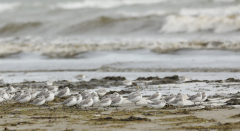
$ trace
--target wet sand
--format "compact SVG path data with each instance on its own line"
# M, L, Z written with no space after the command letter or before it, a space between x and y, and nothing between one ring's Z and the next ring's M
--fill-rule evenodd
M184 130L187 128L197 129L200 125L202 129L203 128L222 128L220 124L228 123L231 124L238 123L239 125L231 126L227 126L224 128L232 128L239 131L240 127L239 121L240 121L240 117L230 118L232 116L239 114L240 109L229 106L216 106L212 107L206 106L194 106L196 107L189 106L178 109L174 109L172 106L163 108L159 111L149 108L143 104L136 106L132 103L123 104L119 109L120 110L115 110L113 107L106 111L103 110L103 108L95 109L90 109L87 111L76 108L67 108L63 110L61 106L55 102L51 102L49 107L42 107L40 110L32 105L20 107L13 103L6 105L0 107L1 112L0 115L0 130L6 129L13 130L63 130L67 129L72 130L82 130L86 131L99 130L139 130L143 131L148 130ZM141 119L143 120L136 120Z
M205 81L199 80L194 80L183 83L174 84L178 80L178 76L174 76L165 78L151 77L145 78L141 77L136 79L152 79L148 86L141 86L144 98L137 104L140 106L136 106L132 103L126 100L126 95L136 87L125 87L119 82L126 78L122 77L107 77L100 79L92 79L88 81L76 82L70 82L65 80L59 81L54 81L54 85L57 85L61 87L69 86L73 94L80 92L86 89L95 90L100 86L107 88L108 91L112 90L116 91L125 96L123 104L117 110L113 107L105 111L101 108L96 109L97 105L87 111L79 108L67 108L63 111L62 107L56 99L47 106L43 107L39 110L38 107L31 105L22 106L12 101L8 104L0 106L0 130L64 130L77 130L90 131L94 130L99 131L108 130L112 131L131 130L138 130L142 131L151 130L172 130L176 131L181 130L240 130L240 106L235 104L240 102L239 85L239 80L231 78L224 80L209 80ZM166 106L158 111L147 107L146 97L157 90L161 91L164 97L170 92L175 94L180 91L184 94L190 93L194 94L199 91L207 91L209 98L201 105L193 106L191 102L186 102L186 106L178 109L178 110L171 106L166 108ZM25 82L13 83L11 84L18 90L24 90L30 87L40 90L44 87L44 82L26 81ZM232 99L237 100L238 102L232 103L228 101ZM1 88L7 87L2 83ZM60 100L65 100L66 98Z

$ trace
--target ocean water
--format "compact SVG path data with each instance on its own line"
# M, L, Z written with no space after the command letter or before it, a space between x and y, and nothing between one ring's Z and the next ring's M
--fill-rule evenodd
M0 0L0 72L55 71L87 71L110 72L240 72L240 0L137 0L37 0Z

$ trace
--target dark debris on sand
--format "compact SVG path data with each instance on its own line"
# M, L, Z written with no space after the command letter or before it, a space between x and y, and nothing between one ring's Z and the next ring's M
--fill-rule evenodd
M101 118L97 119L93 119L93 120L102 121L152 121L150 119L146 118L137 117L133 116L128 117L130 118L124 118L118 119L110 117Z
M224 81L226 82L240 82L240 80L239 79L229 78Z
M153 81L147 84L151 85L166 84L177 83L175 82L179 81L179 77L176 75L172 76L170 76L162 78L157 77L159 76L153 77L140 77L135 80L137 80L141 81L142 80L148 81L152 80Z
M227 101L226 100L227 105L240 105L240 99L231 99Z

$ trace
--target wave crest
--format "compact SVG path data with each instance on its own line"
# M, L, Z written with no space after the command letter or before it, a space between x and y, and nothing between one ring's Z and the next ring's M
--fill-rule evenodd
M40 22L27 22L25 23L8 23L1 27L0 28L0 35L12 35L12 34L24 31L28 31L27 32L32 30L34 29L35 31L35 28L40 26L43 24Z
M203 31L212 31L215 33L222 33L238 31L240 28L240 16L236 15L226 16L205 16L207 15L199 16L181 16L171 15L166 18L166 22L162 27L160 30L160 32L165 33L178 33L182 32L189 33Z

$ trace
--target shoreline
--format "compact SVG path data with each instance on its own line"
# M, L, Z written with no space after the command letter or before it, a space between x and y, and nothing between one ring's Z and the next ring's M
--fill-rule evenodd
M192 81L191 83L186 82L175 84L176 80L177 80L175 76L162 78L152 77L140 77L137 79L157 79L171 82L168 84L160 84L162 88L154 88L155 86L159 87L159 84L144 86L140 86L144 94L144 98L137 104L141 106L137 106L125 99L127 94L135 89L134 86L127 88L121 85L114 86L114 82L117 84L119 80L127 79L124 77L111 77L109 76L102 79L98 79L102 81L101 88L104 87L109 91L118 91L118 93L124 95L124 101L119 110L115 110L115 108L111 108L105 112L102 108L87 111L75 108L68 108L64 111L59 103L59 102L55 100L51 102L49 107L43 107L39 110L37 107L30 105L20 107L12 102L11 103L0 107L0 129L19 130L81 130L85 131L96 130L115 130L119 131L124 130L171 130L185 130L214 129L219 130L223 128L236 130L240 128L239 123L240 119L239 114L240 105L234 105L234 100L238 100L240 103L239 84L238 79L228 79L224 82L213 80L198 82ZM178 87L186 95L189 91L193 94L201 90L187 90L188 86L193 87L192 85L198 85L198 87L206 90L210 88L214 92L220 92L217 90L225 90L227 89L232 90L236 88L235 93L215 94L208 90L209 98L201 105L193 106L191 102L187 102L185 107L176 110L173 106L163 108L158 111L147 107L146 97L158 90L162 93L164 98L168 93L169 91L176 94ZM54 85L58 85L61 89L67 85L70 87L72 94L78 93L86 89L94 91L99 88L98 86L92 87L98 80L97 78L93 80L78 82L72 82L64 80L60 81L54 81ZM40 90L42 89L45 82L41 82L25 81L26 82L14 83L12 84L15 88L18 84L18 90L28 89L30 87ZM112 86L108 87L103 83L108 83L113 81ZM81 88L81 84L85 84L86 88ZM5 85L1 85L2 89ZM187 86L186 90L183 88ZM90 88L87 88L88 84ZM65 98L60 100L65 100Z

